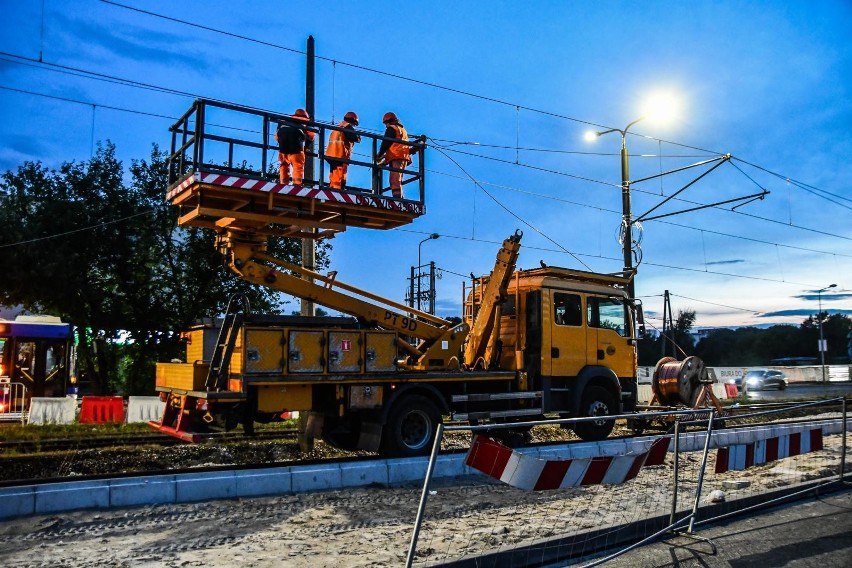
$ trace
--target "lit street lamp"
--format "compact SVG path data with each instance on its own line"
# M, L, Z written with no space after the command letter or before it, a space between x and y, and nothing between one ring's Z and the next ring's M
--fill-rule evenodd
M586 140L592 141L601 136L614 132L620 133L622 138L621 153L621 171L623 259L625 272L629 274L633 268L632 237L632 227L633 223L631 209L629 171L629 156L626 141L627 132L635 124L647 118L651 118L655 120L664 120L670 118L674 111L674 104L670 97L659 95L648 101L648 108L646 114L629 123L624 129L614 128L599 132L592 131L585 133ZM631 278L628 288L628 294L630 298L635 298L635 289L634 280Z
M628 275L632 268L632 222L629 173L629 156L626 143L626 137L628 129L645 118L644 115L630 123L623 129L611 129L600 132L590 132L586 134L587 140L593 140L603 135L614 132L619 132L622 138L621 153L621 179L622 201L622 238L624 270ZM633 278L631 279L628 288L628 294L630 298L635 298Z
M436 233L432 233L426 238L420 241L418 248L417 278L417 309L420 310L421 308L421 276L420 272L422 264L421 263L421 248L423 243L432 240L437 239L441 236Z
M825 353L826 349L825 341L823 337L823 319L821 315L822 311L821 306L821 293L826 290L836 287L836 284L830 284L830 285L817 291L818 293L818 299L819 305L817 317L819 325L819 348L821 359L822 381L826 383Z

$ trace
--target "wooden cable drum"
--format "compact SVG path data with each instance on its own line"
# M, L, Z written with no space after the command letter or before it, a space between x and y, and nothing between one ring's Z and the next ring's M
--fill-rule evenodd
M703 362L699 357L691 356L682 361L669 357L664 358L657 362L652 381L652 389L657 398L663 405L672 406L682 405L693 406L700 392L701 383L707 381L707 372Z

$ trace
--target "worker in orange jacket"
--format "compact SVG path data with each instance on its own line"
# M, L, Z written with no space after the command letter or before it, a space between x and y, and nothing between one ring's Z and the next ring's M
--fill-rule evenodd
M403 170L412 162L411 155L418 150L409 145L384 139L379 149L377 156L377 163L386 165L397 170ZM393 112L386 112L383 117L383 123L387 126L383 137L396 139L408 142L409 138L407 131ZM401 171L389 171L389 184L394 198L403 198L402 187L402 181L403 175Z
M330 168L329 184L331 188L341 189L345 187L349 163L340 160L350 160L354 144L360 142L361 138L355 131L354 127L360 123L356 113L348 111L339 125L344 130L333 130L329 138L329 142L325 154L326 160L329 164Z
M312 144L315 134L307 129L305 123L311 119L304 109L299 108L292 115L281 122L275 134L275 138L279 145L279 183L284 184L290 184L292 171L292 184L302 186L304 173L304 167L306 159L305 146Z

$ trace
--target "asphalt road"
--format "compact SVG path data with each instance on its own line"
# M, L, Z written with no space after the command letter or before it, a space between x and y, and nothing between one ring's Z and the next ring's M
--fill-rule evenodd
M824 384L812 383L789 383L786 390L780 391L774 388L760 391L749 391L747 394L749 400L767 402L772 402L784 399L794 398L799 399L816 399L826 397L841 397L843 396L852 397L852 381L843 381Z

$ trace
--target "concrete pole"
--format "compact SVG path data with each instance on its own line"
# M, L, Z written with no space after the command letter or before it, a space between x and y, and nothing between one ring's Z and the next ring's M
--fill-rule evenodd
M316 119L315 112L315 53L313 36L309 36L307 44L306 86L305 97L305 107L312 121ZM301 261L304 268L312 271L316 270L316 240L311 238L302 239ZM313 302L306 299L301 299L301 316L315 316L315 306ZM305 165L305 183L314 178L314 159L308 155ZM309 281L313 281L311 277L301 276ZM315 233L316 229L311 228L309 232Z

